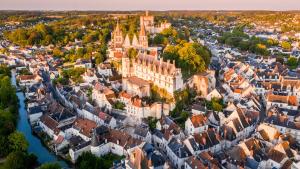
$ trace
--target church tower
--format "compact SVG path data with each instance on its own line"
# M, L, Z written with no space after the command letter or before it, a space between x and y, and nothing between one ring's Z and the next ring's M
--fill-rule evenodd
M145 28L145 27L144 23L142 26L141 24L141 28L139 36L139 43L141 48L143 49L147 49L148 47L148 39Z
M117 22L117 25L113 33L113 44L114 48L121 48L123 44L124 41L122 32L120 28L119 22Z

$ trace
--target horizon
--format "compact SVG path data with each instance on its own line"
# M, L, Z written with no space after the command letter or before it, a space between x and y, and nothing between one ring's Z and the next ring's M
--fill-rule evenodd
M296 0L286 0L283 4L281 0L242 0L244 1L236 0L184 0L186 1L178 0L167 0L163 1L151 0L141 0L137 1L131 0L112 0L108 1L98 0L73 0L70 4L70 0L46 0L42 1L30 0L0 0L1 5L0 10L25 11L139 11L143 10L158 11L180 11L184 10L193 11L203 11L201 10L210 11L277 11L296 11L300 10L300 3Z

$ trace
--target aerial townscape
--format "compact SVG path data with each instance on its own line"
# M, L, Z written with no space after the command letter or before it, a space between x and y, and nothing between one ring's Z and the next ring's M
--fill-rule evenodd
M300 12L296 11L147 11L0 11L0 169L60 169L64 168L87 169L300 169Z

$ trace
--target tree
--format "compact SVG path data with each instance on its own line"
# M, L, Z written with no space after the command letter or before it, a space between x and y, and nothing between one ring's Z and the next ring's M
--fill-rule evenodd
M4 169L29 169L34 168L37 162L37 158L36 156L32 154L28 154L25 152L16 151L11 153L10 153L7 157L3 166L4 166Z
M105 59L101 53L97 53L94 55L95 59L95 63L98 64L103 63L103 62Z
M103 161L100 160L94 155L90 152L85 152L81 154L76 161L75 166L76 169L96 169L103 168Z
M13 133L8 136L9 146L10 150L15 151L19 151L23 152L27 151L27 149L29 145L24 136L22 133L16 131L16 132Z
M62 57L63 55L62 51L57 47L55 47L52 52L53 52L53 56L56 57Z
M157 34L153 39L153 44L158 45L162 44L165 45L167 44L167 39L161 34Z
M137 50L133 48L129 48L127 52L129 59L131 60L136 58L138 54L138 51Z
M124 110L125 106L125 104L119 101L117 101L113 104L113 108L116 109Z
M286 41L284 41L281 43L281 47L286 50L291 50L292 47L290 43Z
M61 166L59 164L55 163L47 163L42 165L38 168L41 169L61 169Z
M156 129L156 124L158 120L158 119L152 117L148 117L148 120L147 118L149 129L152 131L154 131L155 127Z
M293 69L297 68L298 65L298 61L296 57L289 57L287 63L288 67L289 65L291 69Z

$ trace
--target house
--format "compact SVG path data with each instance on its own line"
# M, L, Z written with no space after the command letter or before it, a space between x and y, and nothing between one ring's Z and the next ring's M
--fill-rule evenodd
M192 114L195 115L202 114L206 114L207 109L206 108L206 107L200 104L194 103L196 104L193 104L191 108L192 110Z
M56 140L59 135L65 135L64 131L69 128L70 128L72 123L75 121L76 117L71 111L63 107L55 102L52 103L52 104L48 106L48 109L43 116L41 116L39 123L39 125L45 133L46 133L52 138L55 140Z
M19 75L20 76L17 76L18 81L19 79L19 85L22 86L29 86L33 85L42 81L42 78L38 75Z
M113 75L112 72L112 68L110 64L108 63L102 63L98 65L97 68L98 73L101 75L108 77Z
M222 95L217 91L219 90L215 89L213 90L206 96L206 100L211 101L213 98L220 99L222 98Z
M112 109L112 105L113 101L111 101L115 98L115 94L114 91L104 86L99 83L96 83L94 88L93 89L92 94L92 98L100 108L107 108L105 109L110 110Z
M203 163L201 162L202 161L196 158L198 157L192 156L188 158L185 162L185 169L202 169L202 168L204 169L205 167Z
M143 119L141 118L154 117L158 119L159 119L164 115L168 115L171 109L171 105L169 104L156 102L152 103L150 102L144 101L140 98L137 96L133 97L132 97L126 106L126 111L127 115L139 120Z
M148 126L143 125L140 125L136 126L134 130L133 137L143 141L147 143L151 143L152 141L152 136L148 127Z
M150 82L147 81L142 79L135 76L133 76L126 78L122 78L122 89L128 93L134 96L137 95L142 98L143 97L151 96L150 95Z
M191 88L195 88L200 95L205 98L206 98L208 94L214 90L216 85L215 72L213 70L209 70L203 73L197 74L192 77L188 83Z
M206 119L205 115L201 114L196 114L198 115L193 115L186 120L185 125L185 133L188 135L192 135L196 134L201 133L207 130L208 128L207 117Z
M111 153L121 156L123 155L127 155L133 150L137 147L145 143L140 140L134 138L130 135L124 132L117 130L112 129L108 129L103 126L99 126L101 127L96 128L93 134L92 140L91 143L91 152L97 156L102 156L106 154Z
M98 116L99 117L99 121L100 125L104 125L110 128L115 129L117 126L117 122L115 118L108 114L103 112L100 112Z
M86 119L80 118L76 118L76 119L73 124L73 126L69 129L66 130L65 133L66 138L70 138L70 137L75 135L76 136L80 136L83 140L88 141L90 141L92 137L92 133L93 131L97 126L97 124L93 121Z
M293 110L297 110L299 105L299 104L298 100L296 96L289 96L281 95L267 94L266 99L266 109L268 110L272 106L276 105L281 108L284 108Z
M175 138L172 138L168 144L166 148L167 154L168 157L174 166L174 167L179 168L180 168L184 167L185 163L185 160L189 158L188 157L192 155L190 151L188 149L185 144L184 144L179 140Z
M30 123L33 124L39 121L41 116L43 115L43 111L41 106L33 106L35 107L28 108L28 115Z
M92 64L91 61L83 59L77 59L75 64L74 67L75 68L79 67L84 68L88 68L86 69L91 68L92 68Z

